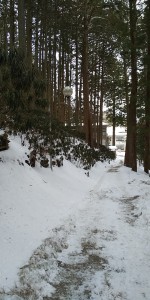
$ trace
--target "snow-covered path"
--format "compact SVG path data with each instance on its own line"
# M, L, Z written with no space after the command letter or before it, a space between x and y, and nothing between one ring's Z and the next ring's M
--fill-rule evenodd
M74 208L73 212L61 226L53 229L50 235L38 249L36 249L28 263L20 269L20 283L10 294L15 296L3 296L2 300L9 299L17 300L21 299L36 300L85 300L89 299L96 300L113 300L117 299L128 300L150 300L150 220L149 222L150 213L147 209L146 203L149 197L150 183L148 177L142 177L126 168L120 163L116 162L111 166L107 166L103 176L100 177L96 185L86 196L78 208Z

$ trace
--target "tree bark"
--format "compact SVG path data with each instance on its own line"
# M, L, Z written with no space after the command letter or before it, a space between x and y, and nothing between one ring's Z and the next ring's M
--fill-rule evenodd
M27 64L30 69L32 68L32 2L31 0L27 0L26 2L27 10L26 27L26 33L27 49Z
M129 108L127 120L127 136L126 149L125 160L125 164L127 167L131 167L133 171L137 172L136 148L136 113L137 93L137 67L136 46L136 23L137 19L136 10L136 0L129 0L130 18L130 30L131 50L131 94Z
M115 95L111 96L113 97L113 130L112 141L112 145L115 146L116 142L115 127L116 129L116 112L115 101L116 103L115 99Z
M19 48L22 54L25 54L26 45L25 42L25 11L24 0L18 0L18 23L19 39Z
M15 20L14 5L14 0L10 0L10 49L12 50L14 48L15 44Z
M83 41L83 45L82 58L83 76L83 88L84 106L84 123L85 129L86 141L88 144L88 145L92 147L93 145L92 130L91 117L89 103L89 84L88 65L88 29L87 18L85 14L84 18L84 22Z
M147 13L146 17L147 33L147 78L146 89L145 108L145 146L144 165L144 171L147 173L149 173L150 167L150 3L148 0L146 9Z
M75 43L76 51L76 58L75 73L75 102L76 100L75 107L75 122L77 129L79 125L79 85L78 87L79 83L79 61L78 57L79 53L78 40L78 32L76 28L76 39Z
M102 61L101 73L101 77L100 92L101 92L100 99L100 111L99 124L100 140L100 145L102 145L103 133L103 125L102 127L103 119L103 110L104 94L104 64Z

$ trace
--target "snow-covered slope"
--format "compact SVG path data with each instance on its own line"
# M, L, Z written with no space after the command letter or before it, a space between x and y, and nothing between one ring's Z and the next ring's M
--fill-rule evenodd
M50 168L41 168L37 161L35 169L24 163L28 150L27 146L21 147L20 137L11 137L10 148L6 151L0 152L0 300L41 300L45 299L76 300L82 299L103 300L145 300L149 300L150 290L150 205L150 179L140 167L136 173L123 166L123 157L120 151L116 160L109 163L97 163L90 171L90 177L85 176L85 171L77 168L68 161L64 161L64 167L54 167L52 172Z
M16 279L17 270L30 256L33 250L41 243L43 239L47 237L51 228L59 225L66 216L71 213L73 207L77 207L86 192L90 189L91 182L82 169L78 169L66 160L63 167L54 167L52 172L50 168L41 168L38 161L33 169L24 162L27 158L28 149L25 145L23 148L19 137L12 137L10 140L10 146L8 150L0 152L0 287L8 288L7 286L11 287Z

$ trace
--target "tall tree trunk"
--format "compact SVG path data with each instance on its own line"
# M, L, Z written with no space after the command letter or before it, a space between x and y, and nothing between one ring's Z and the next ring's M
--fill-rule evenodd
M98 65L98 79L99 77L97 89L98 89L97 106L97 144L98 148L100 144L100 125L99 127L100 119L100 99L101 101L100 96L100 88L101 84L100 80L101 76L101 64L100 55L98 61L99 62Z
M3 47L5 51L6 55L8 51L8 12L7 7L8 1L4 1L3 7L3 11L1 19L2 19L3 27Z
M57 118L57 81L56 83L57 79L57 63L56 58L57 44L57 40L56 27L54 29L53 49L53 67L52 65L53 69L53 110L54 110L53 112L54 118ZM57 9L56 6L55 8ZM56 26L56 24L54 25Z
M15 45L15 19L14 4L14 0L10 0L10 49L13 49Z
M65 121L65 104L63 92L64 86L64 64L65 64L64 60L65 56L64 41L64 37L62 35L62 42L61 57L61 72L60 77L61 85L60 100L60 120L64 125Z
M125 96L127 111L127 119L129 118L129 94L128 81L127 66L127 60L125 50L123 53L123 65L124 81ZM126 141L126 148L128 148L129 138L127 138ZM125 155L126 161L126 165L128 165L126 154ZM129 120L127 120L127 124L129 123Z
M25 11L24 0L18 0L18 22L19 38L19 48L22 54L25 54L26 45L25 42Z
M147 174L149 172L150 168L150 3L148 0L147 3L147 14L146 18L147 32L147 82L146 89L145 108L145 147L144 164L144 170Z
M100 140L100 145L102 145L103 135L103 125L102 127L103 123L103 110L104 94L104 62L102 62L101 73L101 83L100 88L101 92L100 99L100 111L99 124Z
M26 24L26 33L27 49L27 64L30 69L31 69L32 65L32 1L30 0L26 0L27 13Z
M82 129L82 125L84 121L84 115L82 101L82 95L83 83L83 79L82 70L81 73L79 85L79 125Z
M44 3L44 7L42 15L42 21L43 27L42 25L43 30L43 34L42 35L43 39L42 46L42 77L46 84L46 88L44 93L43 96L45 98L49 97L48 96L48 43L47 38L48 34L47 25L47 17L48 5L47 0L45 0Z
M78 39L78 31L76 31L76 39L75 43L76 51L76 56L75 60L76 58L75 73L75 102L76 100L75 107L75 123L78 128L79 122L79 85L78 87L79 83L79 60L78 58L79 54Z
M92 127L90 110L89 99L89 83L88 64L88 22L86 14L86 8L85 10L84 20L83 39L82 59L83 77L83 89L84 107L84 123L85 129L86 141L88 144L88 145L92 147L93 146Z
M52 34L50 29L49 36L49 75L48 79L49 83L49 95L50 107L51 119L53 116L53 68L52 61L53 63L52 50Z
M39 57L39 51L38 44L39 40L38 29L38 21L39 23L38 16L38 11L36 15L35 26L35 49L34 58L35 64L35 68L38 69Z
M128 122L127 127L127 138L126 149L125 160L125 164L127 167L131 167L133 171L137 171L136 149L136 113L137 93L137 67L136 46L136 23L137 19L136 6L136 0L129 0L130 16L130 29L131 49L131 94L129 108L129 113L127 121Z
M115 95L111 96L113 97L113 125L112 123L113 127L113 131L112 140L112 145L115 146L116 142L116 136L115 132L116 124L116 110L115 105L116 107L115 100Z

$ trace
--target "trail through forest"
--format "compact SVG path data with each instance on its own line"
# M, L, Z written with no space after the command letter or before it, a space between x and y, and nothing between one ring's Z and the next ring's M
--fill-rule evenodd
M20 283L4 297L0 296L1 300L11 299L14 300L26 299L37 300L57 300L85 300L89 299L96 300L113 300L117 299L128 300L142 300L149 299L150 291L150 284L149 280L150 270L150 256L149 251L150 239L149 230L150 224L145 214L145 208L144 203L141 205L144 198L148 197L147 190L143 188L149 185L149 181L142 182L139 176L139 188L135 188L135 183L138 178L135 179L126 171L121 161L111 166L107 167L104 175L100 177L94 188L87 194L81 207L73 212L61 226L53 229L50 235L39 248L35 250L28 263L20 268L20 272L19 277Z

